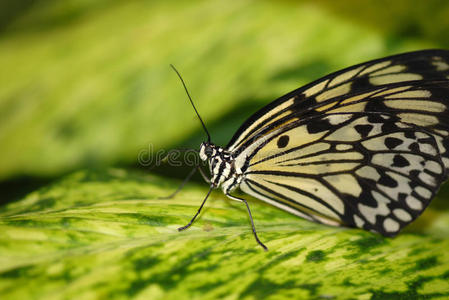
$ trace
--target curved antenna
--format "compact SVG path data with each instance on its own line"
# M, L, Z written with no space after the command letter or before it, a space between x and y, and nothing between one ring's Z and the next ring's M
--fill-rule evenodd
M170 65L171 67L176 73L180 79L186 92L191 104L195 111L207 135L209 144L211 142L211 138L209 133L204 123L197 110L189 93L185 83L182 77L176 68L171 64Z

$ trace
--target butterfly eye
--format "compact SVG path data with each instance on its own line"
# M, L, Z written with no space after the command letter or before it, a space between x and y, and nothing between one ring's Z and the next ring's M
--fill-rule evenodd
M206 147L205 150L206 157L207 156L209 157L213 155L213 149L211 147Z

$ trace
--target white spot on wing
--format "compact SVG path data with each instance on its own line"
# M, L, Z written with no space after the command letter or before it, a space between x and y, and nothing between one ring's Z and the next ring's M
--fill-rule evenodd
M387 68L385 68L381 70L371 73L370 76L376 76L388 74L393 73L397 73L405 70L406 68L405 66L401 65L395 65Z
M429 174L422 172L417 177L425 183L431 186L436 186L438 182L439 183L436 179L436 178Z
M370 73L385 67L391 64L391 61L382 61L384 62L380 62L369 67L368 67L359 74L359 76Z
M355 225L359 228L362 228L365 223L365 221L358 216L356 215L354 215L354 221Z
M360 94L355 96L350 97L342 101L341 100L341 105L347 104L353 102L355 102L368 99L372 95L379 92L379 91L383 89L384 88L377 88L379 89L374 89L374 90L369 92Z
M392 74L374 77L369 77L369 82L374 85L379 85L388 84L392 83L409 81L422 80L423 78L421 75L412 73L399 73L395 74Z
M402 221L407 222L412 220L412 216L406 211L404 209L400 209L398 208L393 210L393 214L399 219Z
M352 195L356 197L359 197L362 191L361 187L358 183L355 177L349 174L340 174L342 175L337 175L325 176L324 179L332 185L338 190L342 193L348 194Z
M432 192L429 190L423 187L419 186L415 188L415 190L418 194L424 198L428 199L432 196Z
M449 70L449 65L441 58L443 57L434 56L436 57L433 57L432 65L434 65L435 66L437 71L444 71Z
M342 123L350 119L353 116L350 114L336 114L332 115L326 116L326 118L332 126L333 125L337 125Z
M404 99L417 98L422 98L427 99L431 96L431 92L427 90L409 90L411 91L407 91L391 94L384 97L387 99L393 99L400 98Z
M439 174L443 172L441 165L434 161L427 160L425 164L425 169L426 169L434 173Z
M336 150L341 151L349 150L353 148L353 146L348 144L337 144L336 146Z
M434 156L437 154L437 150L433 145L425 143L421 143L420 145L419 143L419 150L424 153Z
M330 79L326 80L325 80L309 88L302 93L307 97L309 97L318 93L319 92L323 91L322 90L326 85L326 84L329 80Z
M399 193L402 193L411 194L412 191L410 187L408 178L404 176L394 173L387 171L386 174L391 177L395 182L396 180L397 186L395 187L390 187L379 184L377 184L378 189L382 191L390 197L396 201L399 197Z
M386 97L390 95L394 95L394 94L399 92L404 91L411 88L413 86L399 86L401 87L391 88L384 88L383 87L384 91L377 93L376 96L381 96L386 95Z
M411 100L386 100L388 101L384 101L384 104L389 107L395 109L405 110L409 110L409 109L422 111L426 112L442 112L446 110L446 106L444 104L433 101Z
M449 134L449 132L445 130L437 129L434 130L434 131L439 134L444 136L448 136Z
M399 223L390 218L386 218L384 221L383 226L385 230L385 231L390 232L397 232L399 229Z
M336 76L334 79L333 78L329 84L330 87L337 85L350 79L358 73L363 67L362 65L361 67L354 69L348 71Z
M421 210L423 207L421 201L420 201L414 197L410 195L406 197L406 204L412 209L417 210Z
M371 207L360 203L358 206L359 211L360 211L367 221L368 220L371 224L375 224L377 215L384 216L388 215L390 212L386 204L381 202L377 202L377 207Z
M349 82L342 85L327 90L323 92L315 97L316 101L319 102L331 99L335 97L341 96L348 93L351 89L351 86L352 82Z
M388 203L392 202L387 198L382 194L378 192L373 190L371 193L374 198L377 202Z
M361 177L377 181L380 179L380 175L376 169L370 166L363 166L363 167L359 169L356 171L356 175L360 176Z

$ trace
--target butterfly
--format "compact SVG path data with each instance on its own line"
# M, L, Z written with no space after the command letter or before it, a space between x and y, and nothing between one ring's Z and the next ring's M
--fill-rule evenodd
M192 171L200 170L210 185L210 189L197 212L189 223L178 230L187 229L199 214L212 190L219 187L228 198L243 202L246 206L256 241L267 251L266 247L258 238L248 201L233 194L236 189L304 219L328 225L360 228L388 236L395 236L404 227L415 220L424 210L448 176L449 156L449 50L421 50L387 57L362 63L333 73L293 91L270 103L249 117L237 131L226 147L215 145L189 94L182 78L175 69L183 84L192 105L208 137L200 146L199 157L209 164L210 178L198 167Z

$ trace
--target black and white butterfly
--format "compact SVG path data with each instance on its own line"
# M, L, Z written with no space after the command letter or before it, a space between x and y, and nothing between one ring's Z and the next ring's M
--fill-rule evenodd
M202 120L197 114L208 136L208 141L200 144L199 157L210 165L210 190L191 222L178 230L187 229L199 213L212 189L220 187L228 197L245 203L251 220L254 235L258 243L265 249L265 245L258 239L247 200L230 194L237 188L248 194L291 213L312 221L329 225L356 227L379 233L385 236L393 236L422 213L447 177L449 162L449 50L423 50L383 58L356 65L326 76L281 97L256 112L241 126L225 148L213 144Z

